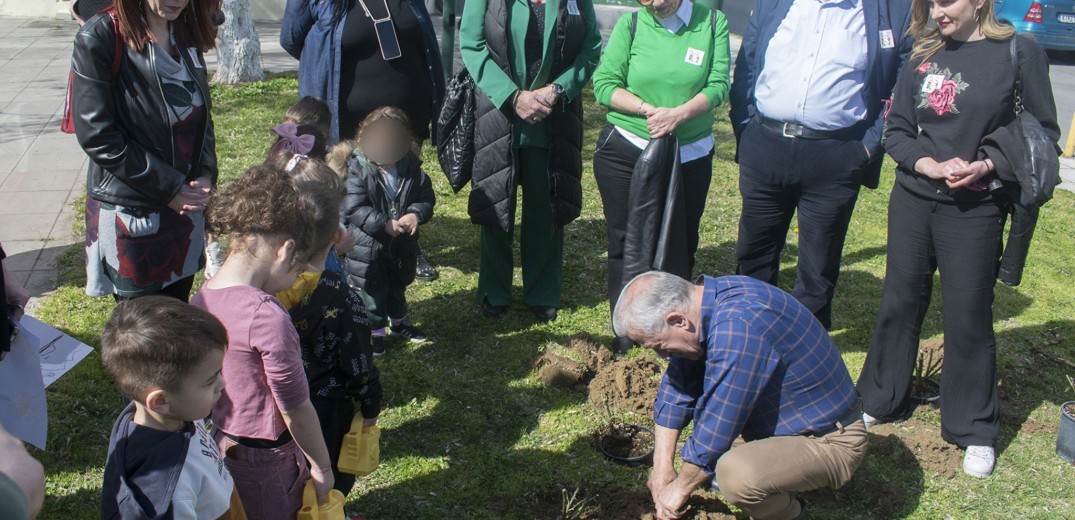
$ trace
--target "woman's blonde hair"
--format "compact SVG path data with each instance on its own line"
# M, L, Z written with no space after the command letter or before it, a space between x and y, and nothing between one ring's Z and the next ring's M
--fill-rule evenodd
M931 23L930 8L932 0L913 0L911 9L912 13L912 20L907 34L915 38L910 58L913 62L920 63L931 58L946 44L947 38L941 34L940 29L935 23ZM999 22L995 16L994 0L985 0L978 12L978 21L979 27L985 37L991 40L1007 40L1015 35L1015 30L1010 24Z

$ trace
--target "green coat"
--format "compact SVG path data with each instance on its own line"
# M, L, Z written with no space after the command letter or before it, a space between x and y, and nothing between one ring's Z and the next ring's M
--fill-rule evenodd
M463 61L477 85L497 107L505 108L517 90L534 90L554 82L564 88L564 94L569 101L578 96L597 66L601 49L601 36L597 25L592 0L576 0L580 15L584 17L587 32L582 49L575 58L574 63L556 78L549 78L555 40L556 16L560 2L569 0L547 0L542 65L532 85L523 85L527 74L525 39L530 17L530 8L527 0L491 0L510 2L509 22L510 28L510 77L491 59L485 40L485 16L489 0L468 0L465 5L460 24L460 48ZM546 147L548 139L544 122L536 124L513 124L516 145Z

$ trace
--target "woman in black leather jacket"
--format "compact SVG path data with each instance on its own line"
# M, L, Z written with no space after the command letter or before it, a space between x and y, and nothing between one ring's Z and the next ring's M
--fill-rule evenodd
M187 301L195 273L204 265L203 247L205 230L203 211L217 178L217 164L204 52L214 47L216 31L210 14L219 10L219 1L117 0L115 8L88 20L75 36L73 56L72 112L77 139L90 159L87 177L87 293L94 296L112 295L121 300L152 294L164 294Z

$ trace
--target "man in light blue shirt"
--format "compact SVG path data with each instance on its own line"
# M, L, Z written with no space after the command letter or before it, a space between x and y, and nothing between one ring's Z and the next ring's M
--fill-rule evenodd
M795 1L771 41L765 56L765 67L760 71L755 91L756 102L759 112L771 119L794 122L816 130L839 130L853 126L866 119L867 111L863 95L867 49L864 17L860 0L842 0L820 1Z
M899 70L910 51L913 40L905 35L910 21L910 0L757 0L736 63L730 95L730 115L738 141L737 159L740 165L740 191L743 201L736 252L738 273L777 285L781 254L793 215L798 217L798 275L793 293L827 329L832 327L832 301L848 226L861 185L877 188L883 153L881 139L885 109Z

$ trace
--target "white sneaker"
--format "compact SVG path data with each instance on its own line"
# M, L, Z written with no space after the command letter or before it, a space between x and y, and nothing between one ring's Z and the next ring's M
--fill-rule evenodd
M862 418L864 423L865 429L869 429L878 424L878 419L864 412L863 411Z
M985 478L991 475L993 471L995 463L995 449L990 446L968 446L965 455L963 462L963 469L966 474L978 478Z

